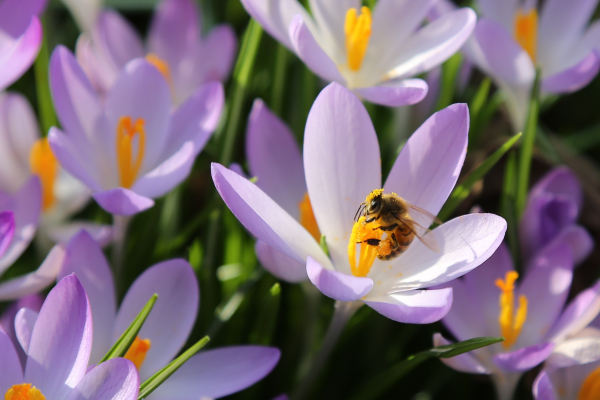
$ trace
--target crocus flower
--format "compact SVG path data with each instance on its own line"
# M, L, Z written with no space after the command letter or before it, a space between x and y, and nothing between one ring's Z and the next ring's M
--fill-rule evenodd
M233 63L237 42L234 30L228 25L219 25L212 29L206 37L201 37L201 27L198 6L194 0L162 0L158 5L151 24L148 41L145 47L134 28L117 12L110 10L103 11L99 16L89 35L82 35L77 44L77 57L95 87L102 93L106 93L116 80L122 68L132 59L145 56L165 77L169 83L175 102L179 104L193 94L201 85L211 81L224 81L228 76Z
M46 138L41 137L36 117L28 101L20 93L0 93L0 189L15 194L33 176L38 176L42 187L42 209L40 227L41 233L53 242L67 241L69 236L84 228L101 243L106 244L110 238L110 228L103 225L81 222L64 223L66 218L83 208L90 198L90 191L79 181L75 179L62 168L53 154Z
M523 130L529 104L530 94L535 77L537 67L541 67L541 89L543 94L557 94L568 93L578 90L588 84L596 75L600 67L600 54L597 49L600 45L599 30L600 26L597 22L587 26L598 2L594 0L546 0L538 12L537 1L478 0L483 17L477 23L473 37L466 49L474 63L493 78L497 84L506 94L508 108L515 131Z
M155 203L152 199L166 194L187 177L197 154L201 151L218 123L223 104L223 89L220 83L213 82L202 86L183 104L174 111L168 83L154 65L143 59L136 59L126 65L102 102L74 57L66 48L59 46L53 53L50 64L50 80L55 107L64 131L53 127L48 135L52 151L64 169L92 190L92 196L101 207L114 215L131 215L151 207Z
M86 289L94 318L92 354L90 358L90 365L97 363L130 324L153 294L158 293L158 299L140 331L139 336L125 356L134 362L143 381L167 365L179 352L186 342L196 319L199 303L199 289L196 276L191 266L182 259L169 260L155 265L146 270L131 286L118 310L112 276L109 266L99 246L85 231L81 231L69 243L66 250L66 259L61 275L75 272ZM259 346L234 346L204 351L192 357L173 375L147 398L156 400L178 398L193 399L222 397L246 388L266 376L277 363L280 355L278 349Z
M0 4L0 90L1 92L23 75L35 60L42 42L42 26L37 16L41 13L46 4L47 0L3 0Z
M575 175L568 168L560 166L550 172L533 187L530 191L526 208L519 226L521 246L521 251L526 261L531 259L544 247L550 243L566 242L571 245L576 264L581 262L589 255L593 248L593 240L587 230L576 223L583 204L583 195L581 187Z
M443 361L454 369L465 372L491 375L500 400L510 399L521 374L544 361L564 341L577 334L591 322L600 310L600 283L578 295L569 305L565 306L572 278L573 254L571 247L566 243L552 243L540 251L526 266L523 279L519 284L515 282L519 275L514 269L511 257L506 246L502 244L493 256L475 271L449 284L454 290L454 306L442 321L457 340L464 340L481 336L504 336L504 342L490 346ZM433 339L437 346L449 342L437 333Z
M503 238L506 227L504 219L491 214L466 215L444 224L432 232L439 245L439 253L429 249L416 238L406 252L393 260L383 261L376 259L371 247L364 244L357 246L350 234L361 224L353 222L359 206L373 191L381 189L380 153L375 131L365 107L353 93L337 83L332 83L321 92L310 111L305 132L303 157L308 197L319 233L324 235L330 257L325 252L311 233L312 225L304 226L253 183L218 164L213 164L212 173L215 184L226 204L247 229L263 242L300 263L306 263L308 278L326 295L342 302L363 301L379 313L397 321L415 323L428 323L438 320L448 312L452 301L452 289L424 290L460 276L476 267L491 255ZM464 104L451 106L435 114L414 133L403 149L383 186L388 193L395 192L409 203L435 215L439 211L456 183L466 152L468 125L468 109ZM423 214L411 212L411 216L420 226L429 226L432 220ZM356 247L360 248L360 263L356 264Z
M417 103L427 94L427 84L419 79L409 79L440 65L460 48L470 35L475 25L476 17L472 9L464 8L448 14L422 27L423 22L434 1L430 0L413 2L390 0L380 0L372 11L366 6L361 8L358 0L335 2L328 0L310 0L310 15L297 0L241 0L244 7L271 35L298 55L309 68L323 79L343 84L368 101L389 106L399 106Z
M27 356L26 364L22 366L10 338L0 326L0 392L6 400L16 400L25 399L34 400L48 399L59 400L119 398L125 400L137 400L140 381L135 367L131 361L120 358L113 359L101 364L87 372L92 340L92 317L85 291L75 276L71 275L61 280L50 292L43 305L27 339L21 337Z
M18 312L23 308L31 310L38 314L45 298L39 294L34 294L32 295L28 295L20 298L9 305L0 316L0 325L12 341L16 352L17 352L22 365L25 364L27 356L17 339L15 327L15 318Z

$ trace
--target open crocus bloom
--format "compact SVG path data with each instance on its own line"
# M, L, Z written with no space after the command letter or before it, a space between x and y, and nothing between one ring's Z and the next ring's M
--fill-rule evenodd
M257 178L256 185L272 199L286 212L309 230L316 241L320 240L320 234L312 210L308 196L301 151L290 129L274 114L267 107L261 100L255 100L248 122L246 141L246 151L249 169L252 176ZM308 279L305 263L290 257L263 242L258 240L255 247L257 256L262 265L270 272L276 276L289 282L298 282Z
M197 315L199 302L199 289L196 276L190 265L182 259L169 260L150 267L133 283L117 312L115 291L110 268L99 246L85 231L81 231L69 243L66 250L66 260L61 274L77 273L87 293L94 318L93 335L93 345L89 365L96 364L131 323L153 294L158 294L158 299L139 333L138 337L125 356L135 364L142 380L147 379L174 359L185 344L192 329ZM237 346L216 349L199 353L186 362L178 371L164 382L148 399L189 399L222 397L246 388L263 378L272 370L279 360L280 352L274 348L258 346ZM27 315L18 315L15 324L27 326Z
M19 339L27 354L26 364L22 366L17 354L9 337L0 326L0 392L6 400L18 400L22 399L35 400L49 399L56 400L84 400L115 398L126 400L136 400L140 382L138 372L131 361L119 358L112 359L95 367L86 373L92 342L92 318L89 304L84 289L75 276L71 275L61 280L49 293L27 338L23 336Z
M541 88L543 94L555 94L568 93L578 90L589 83L596 75L600 67L600 54L597 49L600 44L600 24L594 23L586 27L597 5L597 0L546 0L539 12L535 1L503 0L478 0L483 17L477 23L473 37L466 49L475 64L491 76L504 91L507 97L507 104L515 131L523 130L528 109L530 94L535 77L536 66L541 68Z
M600 310L600 283L579 294L568 306L564 307L569 291L572 277L573 259L571 247L566 242L547 245L528 265L524 276L519 285L514 284L519 274L514 270L511 257L506 246L502 244L488 261L462 279L451 282L451 286L454 290L454 306L442 321L456 339L461 340L483 336L506 337L504 342L442 361L455 369L465 372L491 375L501 400L510 399L521 373L534 367L545 360L568 339L577 334L593 320ZM449 342L437 333L433 340L438 345Z
M90 197L89 189L65 171L54 156L46 139L41 137L35 115L28 101L20 93L0 93L0 189L15 194L34 175L39 178L42 190L42 209L40 231L54 242L61 241L68 241L68 236L83 228L87 230L101 243L107 243L110 239L110 228L106 226L82 222L64 223L65 219L79 210L86 204Z
M184 102L199 86L210 81L224 81L228 76L233 63L237 42L233 29L227 25L220 25L211 30L206 37L201 37L201 26L198 8L194 0L164 0L159 3L152 22L147 47L143 44L134 28L121 16L113 10L102 11L89 35L83 34L78 41L76 51L78 59L94 85L102 93L106 93L116 80L122 68L131 60L138 57L144 57L158 68L170 84L174 99L177 104Z
M427 13L434 3L434 0L414 1L380 0L372 11L367 7L360 7L361 2L357 0L334 1L326 0L310 0L310 15L297 0L241 0L247 11L275 38L297 54L310 69L325 80L338 82L350 88L368 101L389 106L399 106L417 103L427 94L427 84L419 79L409 79L440 65L460 48L470 35L475 25L476 17L472 9L461 9L445 15L437 20L421 27Z
M37 16L41 13L46 4L47 0L31 0L27 1L17 0L3 0L0 4L0 92L5 89L23 75L35 60L42 42L42 26Z
M415 323L429 323L440 319L448 312L452 301L452 289L423 290L460 276L476 267L491 255L502 240L506 227L504 219L491 214L476 214L460 217L442 225L431 233L437 240L440 251L434 253L416 238L406 252L393 260L363 259L365 247L350 241L357 209L370 193L381 188L380 154L376 134L366 109L354 94L339 84L333 82L320 93L311 110L306 125L303 156L308 196L319 232L325 236L330 258L323 250L310 232L313 227L307 223L305 227L253 183L220 165L213 163L212 172L214 182L225 203L250 232L266 244L301 263L306 263L308 277L324 294L337 300L349 302L361 300L380 313L397 321ZM439 211L456 183L466 152L468 125L468 109L464 104L451 106L435 114L414 133L401 152L384 185L386 192L395 192L411 204L435 214ZM351 268L350 255L357 252L356 247L360 247L359 273ZM416 213L413 218L422 226L429 226L432 219Z
M580 263L589 255L593 248L593 240L587 230L576 223L583 204L583 195L581 187L575 175L567 167L558 167L550 172L533 187L529 193L528 202L519 226L522 253L526 261L530 259L544 247L550 243L558 243L563 242L571 245L575 263Z
M135 59L126 65L107 94L106 99L102 101L74 57L66 48L59 46L53 53L50 64L50 80L55 107L64 131L53 127L48 135L52 151L64 169L92 190L94 199L107 211L116 215L131 215L151 207L155 203L152 199L166 194L187 177L198 153L202 150L218 123L222 109L224 97L222 85L216 81L202 86L183 104L174 110L168 83L156 67L143 59Z

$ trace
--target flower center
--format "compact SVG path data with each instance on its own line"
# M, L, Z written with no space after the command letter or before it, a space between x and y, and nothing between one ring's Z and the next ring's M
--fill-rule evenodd
M151 347L151 341L148 339L141 339L137 336L127 352L124 357L134 363L138 370L140 369L146 357L147 353Z
M578 400L594 400L600 398L600 368L597 368L588 375L582 384L578 396Z
M119 173L120 187L129 188L133 185L141 167L144 155L145 145L145 132L144 128L145 120L142 118L137 118L133 124L131 116L122 116L119 120L116 131L116 147L117 161ZM136 155L134 160L134 147L136 147Z
M5 400L45 400L45 396L41 392L40 390L32 386L32 384L20 384L14 385L8 389L4 397Z
M367 49L371 33L371 29L372 21L370 9L364 5L361 9L361 13L359 16L355 7L347 10L345 21L345 33L348 62L348 67L353 71L358 71L360 68Z
M169 65L166 61L161 58L154 53L148 53L145 58L149 63L156 67L159 72L161 73L168 83L172 86L172 77Z
M314 215L308 194L309 193L305 193L304 197L298 204L300 212L300 222L303 227L314 237L317 242L320 242L321 234Z
M349 262L351 267L351 271L354 276L363 277L367 276L374 262L376 257L382 250L377 246L368 244L367 241L370 239L380 240L383 232L379 229L375 229L380 225L375 221L366 224L366 216L361 216L358 221L354 224L348 246L348 250ZM357 260L356 249L358 244L360 247L357 264ZM388 242L381 241L380 244Z
M515 30L514 35L516 40L526 51L530 56L534 64L536 60L537 36L538 30L538 15L537 10L534 6L528 13L524 13L523 9L518 9L515 15Z
M59 164L51 149L47 138L43 138L36 141L32 147L30 154L30 166L31 172L39 177L42 187L42 206L44 211L50 208L55 203L54 189L54 185L58 172Z
M499 299L500 310L499 317L499 322L501 333L504 338L503 347L508 350L517 340L521 331L522 327L526 320L527 316L528 301L525 295L519 296L519 306L515 313L514 294L514 283L519 276L516 271L510 271L505 274L505 279L498 278L494 283L500 288L501 292Z

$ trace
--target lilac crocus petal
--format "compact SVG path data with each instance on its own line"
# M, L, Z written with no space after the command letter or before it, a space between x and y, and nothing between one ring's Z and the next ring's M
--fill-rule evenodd
M85 230L93 239L97 243L102 247L108 246L112 238L112 225L91 223L80 221L76 221L67 224L54 227L49 230L48 235L54 242L61 243L67 243L78 233L82 230Z
M600 282L597 282L594 286L578 294L568 305L548 334L552 341L557 342L561 341L570 335L579 331L589 324L597 316L600 311Z
M594 49L583 59L575 65L554 75L545 78L542 83L542 90L547 93L552 93L556 94L573 92L578 90L585 86L597 75L600 68L600 52Z
M157 7L153 18L148 36L150 50L166 61L170 65L177 65L188 53L194 46L200 35L200 30L199 11L194 1L188 0L166 0L160 2Z
M129 326L154 293L158 294L158 298L152 311L139 333L140 338L150 339L152 346L145 359L139 371L142 379L146 379L162 368L173 359L185 343L193 326L196 317L199 304L199 289L197 280L193 269L184 259L174 259L157 264L147 270L133 283L123 301L117 315L113 333L113 340L117 339Z
M445 288L434 290L414 290L397 293L372 299L364 302L370 307L384 316L398 322L418 324L426 324L438 321L446 315L452 306L453 294L452 288Z
M0 325L0 369L2 372L0 375L0 392L5 393L12 385L23 383L23 377L22 368L16 351L12 341Z
M268 109L262 100L258 99L254 103L248 122L246 145L246 151L250 175L258 178L256 185L267 194L289 214L299 220L299 203L307 192L302 157L298 144L293 134L286 124ZM301 269L305 270L304 262Z
M15 231L13 239L8 247L0 258L0 274L4 272L25 250L29 245L35 234L36 229L38 225L41 211L41 188L39 179L33 175L19 190L19 191L12 196L0 191L0 211L13 211L15 220Z
M249 14L260 23L263 28L277 40L293 51L293 47L288 33L288 29L292 20L295 15L300 14L306 22L312 18L297 0L292 0L270 1L266 2L263 0L241 0L244 7Z
M391 107L398 107L415 104L424 99L428 91L428 86L426 82L420 79L403 79L405 80L388 81L376 86L365 88L355 89L356 93L368 101L373 103Z
M168 193L175 187L185 180L192 169L196 154L193 142L186 142L181 149L154 169L139 179L132 188L135 193L148 198L155 198L160 197Z
M0 4L0 30L6 32L10 37L16 38L22 35L27 29L31 22L32 16L39 16L42 12L46 5L47 0L32 0L25 2L18 0L3 0Z
M192 400L200 398L220 398L245 389L268 375L277 363L280 357L280 351L276 348L257 346L233 346L204 351L191 358L148 397L149 400L169 400L175 398L183 400Z
M491 372L483 365L470 353L465 353L458 356L447 358L441 358L442 362L455 370L468 373L479 374L490 374ZM434 347L453 344L437 332L433 337Z
M18 340L21 346L25 353L28 353L32 334L34 326L39 314L37 312L27 308L23 308L16 314L14 323L15 327L15 333Z
M573 225L563 229L552 243L554 242L559 243L561 242L568 243L571 247L575 264L579 264L585 260L591 253L594 247L594 240L588 231L584 228L578 225Z
M105 191L94 193L92 196L103 209L112 214L117 215L129 216L146 210L150 208L154 205L154 201L151 199L136 193L131 190L123 188L116 188Z
M37 294L23 297L12 303L8 306L0 316L0 324L12 341L16 351L21 361L21 365L25 365L27 356L23 350L17 338L15 330L15 323L14 323L17 312L23 308L27 308L39 313L45 297L41 295Z
M576 335L564 341L557 344L551 355L545 363L552 368L558 368L567 367L594 362L600 360L600 330L592 327L589 327L584 329Z
M92 32L94 40L99 43L109 61L115 69L119 70L131 60L135 58L144 56L144 51L142 41L135 30L118 12L111 10L106 10L100 14L97 20L95 28Z
M0 57L0 91L2 91L18 79L33 63L38 53L41 43L43 34L42 31L42 26L38 18L34 16L31 20L27 29L23 34L14 40L8 37L2 37L0 40L0 46L4 53ZM0 32L2 31L2 27L0 27Z
M451 56L459 50L474 30L477 19L475 12L469 8L463 8L451 12L426 25L410 37L403 46L403 50L400 55L391 61L392 69L388 71L383 71L388 79L411 77L439 66Z
M381 187L380 155L378 142L372 122L364 106L354 94L339 84L334 82L321 91L314 103L307 118L304 142L304 162L307 187L313 211L321 233L325 236L332 260L338 271L350 274L350 267L348 257L348 243L354 222L353 218L359 206L370 192ZM321 261L317 260L322 265L326 267Z
M532 368L544 361L551 354L555 344L553 343L541 343L535 345L516 350L512 352L502 353L495 355L493 359L497 366L512 372L522 372Z
M309 255L326 268L333 269L331 262L308 231L291 216L254 184L232 171L214 162L211 167L213 180L219 193L229 208L242 224L256 237L268 245L299 262L305 262Z
M11 242L13 238L15 230L15 224L14 213L10 211L5 211L0 213L0 258L4 254Z
M237 37L235 31L231 26L222 24L214 27L208 34L201 45L202 50L199 57L202 58L201 66L204 70L203 77L203 82L207 82L212 80L225 81L230 74L236 54L237 42ZM207 54L211 56L208 57L204 56Z
M190 141L194 143L194 154L197 155L204 147L219 123L224 104L224 92L223 85L219 82L210 82L200 87L181 105L172 113L168 135L168 141L165 145L165 149L164 154L169 156L179 150L184 143Z
M64 257L64 248L60 245L55 245L50 251L38 269L35 271L0 283L0 300L10 300L37 293L44 289L54 282L59 273L63 263Z
M135 400L138 396L140 381L139 375L135 366L131 361L121 358L113 358L97 366L88 372L77 384L66 400Z
M345 81L334 61L330 58L316 41L303 19L302 15L296 15L292 20L289 27L289 35L294 50L301 60L313 71L322 78L329 81L334 81L344 83Z
M579 210L581 209L583 204L583 191L576 175L568 168L563 166L560 166L553 169L542 178L531 190L529 196L529 201L539 196L543 196L547 194L562 196L572 199L576 204Z
M24 377L26 382L31 382L48 398L65 398L76 384L85 374L87 368L92 342L92 321L91 312L85 291L74 275L69 275L61 280L49 293L41 309L32 334Z
M291 258L259 240L256 242L255 249L257 257L263 267L272 274L281 279L291 283L296 283L304 281L308 278L306 268L306 264Z
M519 339L528 344L535 343L547 333L562 311L570 288L573 274L573 260L571 248L566 243L561 243L543 250L535 259L529 267L519 289L519 295L525 295L528 300L527 318Z
M510 35L506 29L495 21L485 18L480 18L474 31L474 37L477 42L478 48L481 52L476 55L482 58L478 62L486 71L507 84L514 85L527 85L534 81L535 73L535 69L530 56Z
M373 285L372 279L365 277L358 277L333 270L325 269L309 256L306 265L307 274L311 282L325 295L336 300L343 301L352 301L360 299L370 291Z
M542 370L535 380L532 389L535 400L556 400L555 390L551 380L546 370Z
M453 289L453 306L442 321L444 325L452 334L457 340L461 341L476 337L491 336L488 325L486 323L487 315L483 314L484 305L473 291L471 286L466 283L465 279L456 279L446 284ZM471 273L488 267L484 264ZM489 292L489 287L486 288Z
M444 204L455 185L463 165L466 154L469 128L469 112L467 104L454 104L434 114L424 122L407 141L393 167L384 185L385 189L390 192L395 192L410 203L436 215ZM412 217L421 225L427 227L433 222L418 215Z
M97 364L107 352L112 344L112 336L116 315L116 297L112 274L108 263L101 249L94 239L85 231L80 231L67 244L64 264L59 279L70 274L75 273L87 294L94 319L93 330L94 341L90 358L90 364Z

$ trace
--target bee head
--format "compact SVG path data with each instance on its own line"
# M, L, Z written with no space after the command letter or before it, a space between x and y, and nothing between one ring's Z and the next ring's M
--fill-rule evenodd
M361 205L358 210L357 215L360 213L361 209L363 210L362 214L365 216L374 215L376 216L380 211L382 207L382 201L383 189L376 189L369 194L366 199ZM371 222L368 219L367 222Z

